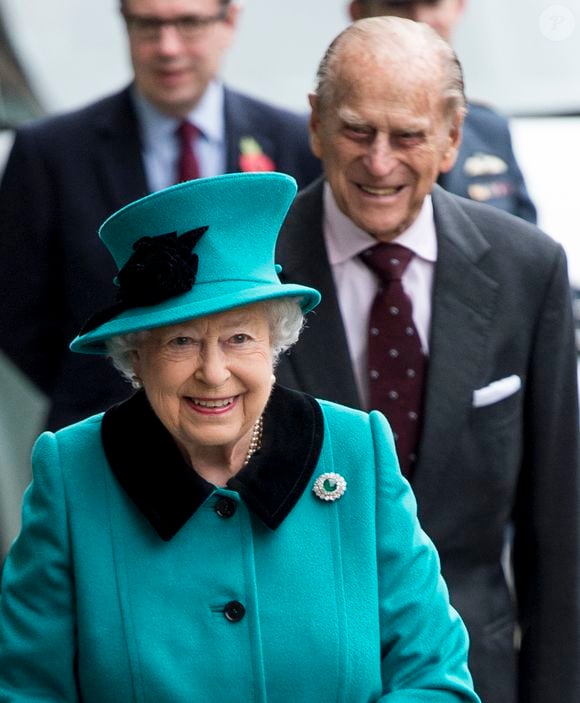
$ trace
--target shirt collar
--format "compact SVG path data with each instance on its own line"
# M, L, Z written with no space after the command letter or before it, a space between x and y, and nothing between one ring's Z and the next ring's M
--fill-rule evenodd
M324 233L329 259L331 266L338 265L359 256L366 249L376 244L376 239L360 228L339 209L329 183L325 181L323 194L324 212ZM406 247L413 251L415 255L430 262L435 262L437 258L437 243L433 212L432 197L427 195L417 217L410 227L397 237L393 241Z
M222 83L214 80L210 82L198 103L187 116L188 120L197 127L205 139L220 144L224 141L224 88ZM173 138L180 121L161 112L155 107L133 86L132 94L141 130L142 139L146 148L153 148L160 139L165 140Z
M224 124L224 88L222 83L214 80L209 83L204 93L195 108L189 113L188 118L200 131L207 140L219 143L223 142L225 129Z
M105 454L114 474L123 488L164 541L168 541L179 531L196 511L216 491L215 487L200 476L185 462L177 446L148 403L145 393L141 391L126 401L108 410L103 417L101 433ZM323 439L323 418L319 404L310 396L275 386L265 411L262 447L241 471L229 480L226 487L237 492L250 510L270 529L275 530L289 514L308 485L318 461Z

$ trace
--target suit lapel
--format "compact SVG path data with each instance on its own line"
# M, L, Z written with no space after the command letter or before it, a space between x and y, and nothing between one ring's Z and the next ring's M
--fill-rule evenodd
M414 476L414 488L417 493L432 493L426 489L439 479L432 467L445 467L452 453L456 439L469 416L473 392L482 383L484 359L498 298L498 284L480 268L480 262L489 248L488 242L461 208L460 201L436 187L433 193L433 201L438 244L438 255L434 286L430 342L429 367L423 416L424 422L419 449L419 457ZM425 507L426 498L419 498L420 504Z
M239 162L240 152L239 148L240 140L246 130L245 119L245 114L236 93L224 87L224 124L226 144L226 172L240 172L240 167Z
M296 353L290 353L286 360L292 367L301 388L307 389L311 394L353 407L361 407L351 363L347 341L325 245L322 226L323 220L323 207L322 203L323 179L319 179L298 196L288 215L278 242L277 259L284 267L280 276L283 281L300 283L318 289L322 295L320 306L311 313L312 325L307 328L295 348ZM324 324L315 324L317 314L324 320Z
M275 157L278 150L278 144L272 141L272 137L268 135L268 130L260 131L259 125L263 123L263 111L257 111L255 103L243 95L225 87L224 92L224 116L226 147L226 172L239 172L243 169L240 162L242 151L242 139L251 139L262 153L275 161Z
M130 94L131 89L127 88L112 99L107 106L107 110L100 113L95 122L95 129L97 145L95 152L95 167L103 182L103 190L110 195L113 211L132 201L142 197L149 192L142 159L138 124Z

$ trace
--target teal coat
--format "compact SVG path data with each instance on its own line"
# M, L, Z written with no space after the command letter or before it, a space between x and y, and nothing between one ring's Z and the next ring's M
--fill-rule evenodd
M254 703L477 702L467 668L467 638L462 622L450 606L436 551L417 523L414 497L397 467L391 432L382 414L355 411L283 389L275 389L265 414L263 448L225 488L214 488L190 470L141 394L107 412L39 439L33 454L34 479L25 497L22 532L6 562L0 604L0 702L81 701L85 703L182 703L203 702ZM347 480L346 493L335 501L322 501L311 489L316 478L324 472L337 472Z

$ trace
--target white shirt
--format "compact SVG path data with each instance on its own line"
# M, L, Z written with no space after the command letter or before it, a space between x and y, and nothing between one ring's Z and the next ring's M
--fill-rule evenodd
M160 112L134 89L133 96L141 131L142 153L147 181L151 193L176 183L177 166L180 150L177 129L181 120L166 115ZM225 173L226 165L226 148L224 114L224 89L221 83L213 81L208 86L199 102L186 118L197 127L200 133L194 144L194 150L200 169L200 175L204 177Z
M340 308L346 331L347 339L357 385L365 406L368 407L367 345L368 321L371 307L379 285L377 277L359 258L361 252L377 243L373 237L359 228L339 210L329 185L325 182L323 195L324 209L323 232ZM411 300L413 308L413 318L421 343L423 351L427 356L430 330L434 271L437 258L437 245L431 196L427 196L417 218L408 229L392 241L409 248L415 255L411 260L402 278L403 288Z

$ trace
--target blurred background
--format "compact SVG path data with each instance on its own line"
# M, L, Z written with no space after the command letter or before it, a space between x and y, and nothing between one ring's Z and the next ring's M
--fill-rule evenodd
M568 253L571 283L580 289L580 204L578 170L580 162L580 0L563 0L557 3L535 0L469 0L467 11L454 44L464 67L469 98L489 103L511 117L515 150L531 196L538 207L539 225L563 245ZM13 127L39 116L76 108L124 86L130 78L128 55L117 0L0 0L0 170L10 144ZM301 111L307 111L306 95L312 86L316 67L329 41L347 24L347 0L246 0L236 43L227 57L223 77L231 86L264 99ZM41 426L46 406L43 398L4 359L0 359L0 556L17 530L21 493L28 480L28 456L33 439Z

